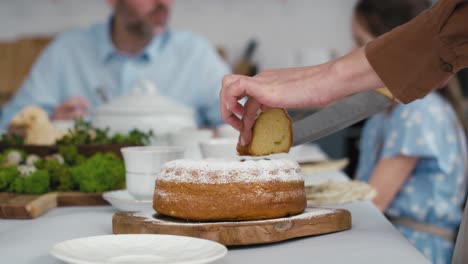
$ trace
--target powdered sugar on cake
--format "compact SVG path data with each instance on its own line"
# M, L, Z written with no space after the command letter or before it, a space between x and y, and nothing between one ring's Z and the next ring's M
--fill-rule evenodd
M280 181L284 182L297 181L304 181L303 177L300 172L300 167L297 162L289 160L248 160L243 162L211 159L213 160L196 161L192 160L177 160L171 161L165 164L158 179L162 181L200 183L207 184L217 184L224 183L245 182Z

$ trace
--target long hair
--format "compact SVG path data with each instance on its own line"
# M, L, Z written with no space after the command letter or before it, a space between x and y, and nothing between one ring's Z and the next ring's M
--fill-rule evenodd
M356 17L360 24L370 32L373 36L377 37L384 34L401 25L408 22L425 10L431 6L430 2L426 0L359 0L355 8ZM468 125L465 121L463 107L460 85L456 77L453 77L445 87L437 90L437 93L449 102L457 116L458 120L463 127L466 135L468 136Z

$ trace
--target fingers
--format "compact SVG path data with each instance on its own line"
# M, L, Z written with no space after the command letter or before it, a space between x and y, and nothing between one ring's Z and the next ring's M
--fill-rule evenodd
M244 116L244 109L242 105L238 103L238 100L245 96L245 92L241 89L239 89L239 81L246 76L236 75L226 75L223 79L222 85L222 89L220 95L220 108L222 117L224 121L232 126L237 130L241 130L242 123L239 117Z
M81 108L88 109L90 104L88 99L87 99L83 97L72 97L63 102L62 106L73 108Z
M238 77L235 75L226 75L223 79L222 84L222 88L220 94L220 108L222 119L228 124L232 126L237 130L241 130L241 122L239 118L230 110L230 106L226 102L226 96L225 96L228 86L234 82Z
M275 107L270 107L266 105L264 105L262 104L260 108L261 110L261 112L263 112L271 109Z
M252 77L242 76L237 75L237 79L227 86L225 93L226 106L230 108L230 111L240 116L244 116L244 108L236 102L244 97L251 94L248 92L252 90L257 86Z
M253 98L249 98L245 105L245 109L244 114L242 121L242 126L240 138L240 143L243 147L244 146L250 143L252 135L252 128L254 124L256 119L259 115L261 112L261 105L257 100Z
M67 108L59 107L54 110L52 118L54 120L71 120L83 117L86 113L87 112L83 110L78 108L74 109L75 108Z
M244 107L237 101L232 102L228 101L227 103L226 101L226 108L233 113L238 116L243 116L244 114ZM233 104L235 105L232 105Z
M241 131L242 127L242 122L237 116L233 115L232 115L223 120L234 128L239 131Z
M252 128L255 121L261 111L261 107L267 109L268 107L262 105L257 99L258 96L263 97L259 85L255 78L238 75L228 75L224 77L222 90L220 94L221 112L224 121L240 131L240 144L244 146L250 142L252 134ZM248 95L250 97L244 107L237 101Z
M89 107L89 102L86 98L80 97L73 97L65 101L60 105L54 109L53 115L52 119L66 120L80 118L84 116L87 112Z

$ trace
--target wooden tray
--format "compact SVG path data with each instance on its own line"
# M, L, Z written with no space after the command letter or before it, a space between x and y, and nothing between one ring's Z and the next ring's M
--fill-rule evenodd
M141 212L119 212L114 214L112 221L114 234L164 234L188 236L212 240L228 246L249 245L256 244L271 243L299 237L318 235L347 230L351 228L351 215L349 211L342 209L307 208L304 213L299 215L276 219L252 221L226 222L189 222L149 212L145 213Z
M107 201L102 198L102 194L98 193L63 192L61 193L54 192L41 195L23 195L11 193L0 192L0 218L13 219L30 219L35 218L43 214L53 208L65 206L87 206L108 205Z

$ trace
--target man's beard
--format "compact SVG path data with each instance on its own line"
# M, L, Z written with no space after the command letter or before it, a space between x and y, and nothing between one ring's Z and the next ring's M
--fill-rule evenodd
M139 21L137 22L135 22L127 24L126 27L127 31L140 38L148 38L153 36L153 28L148 26L145 22Z
M169 13L168 7L162 4L159 4L148 14L147 19L143 19L126 24L126 29L132 34L141 38L150 38L159 33L158 31L162 30L166 25L166 21L160 24L155 25L152 21L153 16L160 12L164 12L165 14Z

